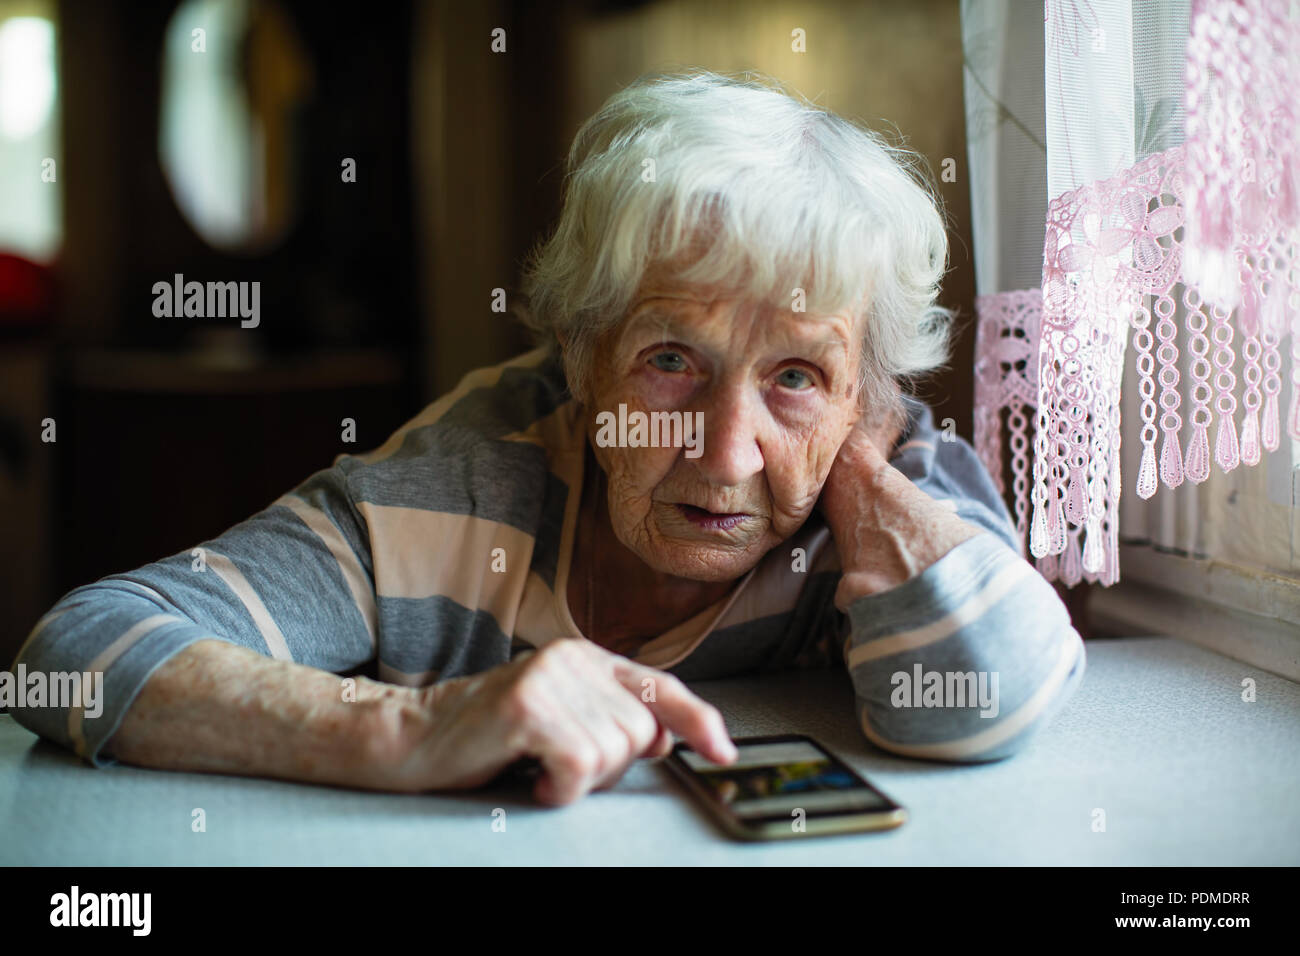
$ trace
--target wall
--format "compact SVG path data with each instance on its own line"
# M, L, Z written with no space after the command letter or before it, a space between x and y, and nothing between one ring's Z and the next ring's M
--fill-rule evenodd
M956 160L956 182L939 184L950 220L951 267L940 301L961 313L950 370L935 377L921 392L941 417L952 416L960 433L971 438L974 279L971 249L958 3L945 0L830 0L794 3L774 0L561 4L544 8L495 0L452 12L445 1L427 5L417 46L417 162L434 174L420 212L431 255L427 362L433 394L448 390L463 373L527 347L508 319L488 311L490 288L512 284L529 243L542 238L558 211L563 157L579 125L611 94L644 72L700 66L724 72L755 69L785 80L822 105L888 133L895 126L907 144L927 158L937 179L945 157ZM494 24L507 28L507 55L487 53L487 35ZM807 53L791 52L791 31L798 26L806 32ZM432 57L419 63L421 48Z

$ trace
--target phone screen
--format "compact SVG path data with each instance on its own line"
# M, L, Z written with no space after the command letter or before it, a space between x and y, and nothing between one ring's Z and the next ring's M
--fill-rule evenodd
M898 806L807 737L741 738L734 741L738 752L738 759L730 765L717 765L680 743L675 753L709 796L746 824L791 820L791 813L800 808L809 815L858 814L897 810Z

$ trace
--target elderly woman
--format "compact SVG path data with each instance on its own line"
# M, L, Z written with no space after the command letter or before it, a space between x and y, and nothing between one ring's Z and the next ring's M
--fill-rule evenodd
M934 304L948 249L935 198L898 148L764 79L695 72L641 81L611 98L579 131L569 156L566 200L556 232L528 260L526 318L541 336L536 351L469 376L369 454L343 455L262 511L195 549L70 591L37 624L17 660L30 672L104 672L104 699L89 706L19 706L17 720L92 762L271 776L402 792L480 786L523 757L537 761L536 799L561 805L618 780L633 760L665 755L677 735L717 763L735 758L721 715L682 681L799 666L847 666L857 693L855 720L874 745L905 756L957 761L991 760L1017 751L1068 698L1084 672L1084 648L1053 588L1025 561L1006 507L967 442L936 430L930 408L903 390L912 377L945 362L949 314Z

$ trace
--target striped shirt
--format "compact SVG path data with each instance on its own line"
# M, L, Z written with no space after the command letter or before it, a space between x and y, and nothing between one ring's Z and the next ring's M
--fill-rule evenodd
M13 664L30 672L103 672L102 712L88 715L84 706L15 706L10 711L23 726L103 767L117 762L100 751L155 668L194 641L216 638L334 673L366 673L396 685L417 686L485 670L558 638L584 638L568 610L567 581L588 455L583 409L568 393L559 363L540 348L501 365L475 371L368 454L344 454L259 512L213 539L128 573L113 574L68 592L36 624ZM927 405L908 397L908 427L891 454L891 464L934 498L948 501L958 516L984 529L902 584L880 593L834 597L841 577L835 543L817 511L792 538L767 553L720 601L641 646L634 660L694 680L809 666L848 666L857 695L856 720L869 741L902 755L961 761L996 759L1017 751L1069 697L1085 671L1084 647L1053 587L1027 562L1006 506L971 446L958 436L940 434ZM996 694L996 708L975 702L980 674Z

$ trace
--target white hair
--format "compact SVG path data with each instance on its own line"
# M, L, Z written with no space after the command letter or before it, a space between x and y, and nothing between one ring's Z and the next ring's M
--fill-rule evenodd
M906 378L946 365L953 313L935 304L949 254L942 207L923 158L866 128L819 107L772 78L749 71L734 77L693 69L684 73L644 76L612 97L578 130L567 159L564 207L553 236L533 249L525 263L523 320L562 357L571 393L587 402L596 340L625 317L646 270L657 264L695 262L673 273L683 283L719 286L780 309L791 310L795 288L804 290L806 311L829 315L847 308L856 319L867 308L859 387L863 411L902 415L902 402L893 397Z

